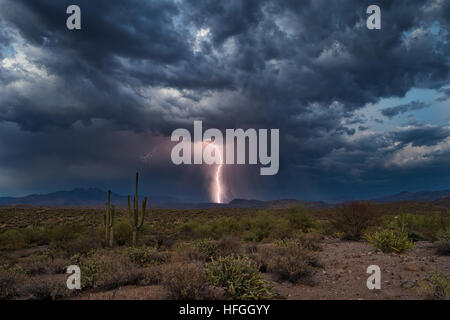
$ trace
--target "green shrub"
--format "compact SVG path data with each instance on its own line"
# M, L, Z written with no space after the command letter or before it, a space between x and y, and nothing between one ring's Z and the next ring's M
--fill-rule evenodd
M212 233L216 239L225 235L230 235L238 232L241 230L241 226L239 222L236 218L232 217L223 217L213 221L211 224L211 231Z
M415 243L408 238L408 233L403 229L399 228L393 229L383 228L371 234L366 234L365 238L371 245L379 249L383 252L388 253L392 252L401 253L413 247Z
M246 257L226 256L228 257L221 257L211 262L207 269L208 280L211 285L225 289L224 290L225 297L234 300L253 300L268 299L273 297L269 283L265 280L262 277L258 270L258 266Z
M81 226L77 224L63 224L65 225L61 225L51 226L48 230L48 236L51 243L59 244L59 243L63 242L67 242L71 240L73 240L80 236L82 232L82 226Z
M207 223L200 221L191 221L181 225L180 230L181 234L186 238L206 238L214 236L211 225Z
M287 224L287 220L280 217L278 217L267 211L260 211L256 217L249 217L243 220L242 222L245 228L248 232L244 240L250 241L254 241L259 242L265 239L271 238L278 233L279 230L284 228Z
M0 250L13 250L48 244L50 239L45 229L39 227L33 226L29 228L17 229L10 229L0 234Z
M40 246L38 245L43 245L48 244L50 240L47 234L44 229L39 227L34 226L30 228L28 228L23 230L23 234L25 243L30 246L35 245Z
M220 240L216 241L210 238L198 240L194 242L195 247L198 251L199 257L205 257L202 259L196 259L202 261L210 261L219 257L222 257L234 254L239 255L241 252L241 243L239 239L233 236L229 235L225 235L220 238Z
M119 220L114 226L114 239L117 245L122 246L129 243L132 236L132 230L130 225L128 221Z
M25 248L28 246L24 236L23 230L11 229L10 229L0 234L0 250L14 250L18 249Z
M427 293L427 298L435 300L450 300L450 285L449 280L445 275L440 276L437 272L433 272L432 276L426 281L425 285Z
M205 238L207 239L202 239L195 242L194 243L195 247L199 250L200 255L202 255L206 258L205 261L207 260L211 260L212 258L216 258L218 249L217 243L213 240L209 238Z
M441 230L450 225L450 216L443 214L434 213L432 214L402 214L388 220L386 225L390 227L399 227L399 225L403 225L410 239L414 241L423 240L433 241L437 240L439 234Z
M98 249L102 247L103 239L102 235L92 232L94 233L87 234L71 239L72 240L67 239L63 241L52 242L49 248L61 253L68 258L76 254L86 255L85 254L94 249Z
M145 266L149 264L160 263L164 262L167 258L166 254L162 252L158 252L158 250L154 248L144 247L133 247L127 249L128 256L132 262L140 266Z
M308 232L313 229L317 227L317 225L310 214L307 210L308 209L301 207L295 206L288 209L288 213L287 217L288 219L289 225L295 229L300 230L304 232Z

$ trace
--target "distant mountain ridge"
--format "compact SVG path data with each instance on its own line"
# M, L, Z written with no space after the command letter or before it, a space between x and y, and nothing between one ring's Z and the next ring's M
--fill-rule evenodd
M405 191L392 195L390 195L373 199L374 202L383 203L387 203L399 201L417 201L430 202L445 198L450 197L450 189L446 189L448 190L432 191L410 192Z
M293 206L316 207L314 208L320 207L324 207L328 205L324 202L320 201L302 201L294 199L283 199L266 201L258 200L235 199L228 203L227 207L236 208L249 208L274 209L285 208Z
M107 198L107 192L98 188L76 188L69 191L58 191L46 194L34 194L22 197L0 197L0 206L24 205L37 206L65 207L69 206L92 207L104 206ZM262 200L240 199L235 199L226 204L208 203L185 203L176 198L167 196L148 196L150 207L181 209L225 208L245 208L268 209L275 209L286 208L292 206L303 206L309 208L321 208L331 205L321 201L304 201L293 199L284 199L264 201ZM441 201L448 201L450 198L450 189L438 191L404 192L377 198L370 200L379 203L387 203L401 201L422 201L426 202ZM112 202L117 206L123 207L127 206L127 196L122 195L112 192L111 197ZM139 196L143 199L143 194Z
M92 206L103 206L106 202L107 192L98 188L76 188L69 191L59 191L46 194L34 194L23 197L0 197L0 205L24 205L47 206L83 206L87 207ZM113 192L111 192L111 200L115 205L122 206L127 205L127 197ZM149 196L149 202L154 204L169 203L176 201L178 201L174 198L169 197Z
M58 191L46 194L34 194L22 197L0 197L0 206L24 205L39 206L64 207L71 206L92 207L104 206L107 198L107 192L98 188L76 188L69 191ZM213 203L184 203L173 197L157 196L149 196L149 204L153 207L181 209L223 208L248 208L269 209L284 208L297 205L308 207L323 207L327 205L323 202L318 202L302 201L294 199L286 199L266 201L258 200L235 199L228 203L221 204ZM111 200L116 206L127 207L127 197L113 192L111 194ZM144 196L140 195L141 199Z

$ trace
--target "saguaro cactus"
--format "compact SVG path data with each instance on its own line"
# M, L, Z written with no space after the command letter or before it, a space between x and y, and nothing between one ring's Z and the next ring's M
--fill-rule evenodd
M130 224L133 230L132 241L133 246L137 246L137 234L139 230L143 227L146 211L147 197L145 197L142 203L142 213L140 216L139 212L138 189L138 171L136 174L136 178L135 195L133 203L133 211L131 205L131 196L128 196L128 207Z
M110 207L110 198L111 192L112 191L108 190L107 200L106 211L104 215L105 235L105 245L108 246L112 247L113 246L114 238L113 228L114 222L115 206Z

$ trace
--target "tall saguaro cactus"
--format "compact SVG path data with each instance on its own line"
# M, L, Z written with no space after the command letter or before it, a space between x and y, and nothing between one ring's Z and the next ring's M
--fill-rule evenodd
M142 229L145 217L146 211L147 197L145 197L142 203L142 213L140 216L139 212L138 189L138 171L136 174L136 178L135 195L133 203L133 211L131 205L131 196L128 196L128 207L130 223L133 231L132 242L133 246L137 246L137 234L140 229Z
M105 245L108 246L112 247L113 246L114 238L114 234L113 229L114 223L115 207L114 205L110 206L110 200L111 192L112 191L108 190L107 200L106 211L104 215L105 235Z

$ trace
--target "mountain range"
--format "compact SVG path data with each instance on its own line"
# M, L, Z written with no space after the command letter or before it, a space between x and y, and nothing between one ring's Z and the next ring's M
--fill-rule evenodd
M439 200L445 198L450 197L450 189L446 189L448 190L432 191L410 192L405 191L395 194L373 199L374 202L383 203L388 203L400 201L414 201L429 202Z
M70 191L59 191L46 194L34 194L22 197L0 197L0 206L24 205L62 207L68 206L87 207L93 207L104 206L107 196L107 192L98 188L77 188ZM150 206L157 208L189 209L212 208L216 207L221 208L257 208L264 209L285 208L290 206L299 205L311 208L327 207L329 204L319 201L302 201L294 199L285 199L265 201L259 200L235 199L230 202L225 204L209 203L187 203L173 197L163 196L149 196L148 199ZM387 203L401 201L418 201L429 202L450 197L450 190L441 190L439 191L403 192L373 199L371 200L378 203ZM127 197L113 192L111 194L111 200L116 206L123 207L127 206Z

